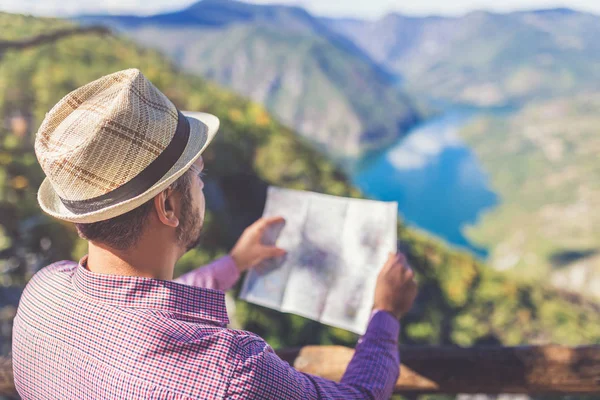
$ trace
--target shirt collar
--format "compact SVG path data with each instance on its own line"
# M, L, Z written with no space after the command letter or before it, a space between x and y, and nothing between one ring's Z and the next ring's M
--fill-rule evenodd
M223 326L229 323L225 302L225 293L220 291L181 284L176 282L142 277L101 274L90 271L86 266L88 256L84 256L80 261L73 276L73 284L77 290L104 303L116 306L149 309L174 313L213 322Z

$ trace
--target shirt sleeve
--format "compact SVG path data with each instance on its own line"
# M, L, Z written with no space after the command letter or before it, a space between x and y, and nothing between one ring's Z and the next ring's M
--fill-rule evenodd
M359 342L354 355L340 383L297 371L277 356L270 346L260 338L249 336L240 344L239 355L240 359L232 377L227 398L237 400L266 399L366 399L381 400L390 398L399 375L399 358L397 342L399 330L399 323L390 313L378 311L373 314L366 333Z
M185 274L174 280L176 282L193 286L224 291L231 289L240 277L240 273L233 259L227 255L205 266L197 268L194 270Z

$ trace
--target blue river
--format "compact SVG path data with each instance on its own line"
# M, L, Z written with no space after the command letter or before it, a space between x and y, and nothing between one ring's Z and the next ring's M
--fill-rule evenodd
M397 143L383 151L367 156L355 163L350 172L354 184L358 187L369 197L380 200L398 202L400 216L410 225L414 225L442 238L452 245L466 249L483 258L487 255L486 250L475 246L464 236L463 227L475 223L481 212L490 208L497 204L498 198L490 187L488 177L473 152L460 138L458 132L478 112L468 109L458 109L428 120L415 128Z

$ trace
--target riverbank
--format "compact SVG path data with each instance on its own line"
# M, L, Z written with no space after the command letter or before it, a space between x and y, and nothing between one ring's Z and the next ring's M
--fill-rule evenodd
M380 200L398 202L399 213L406 222L440 237L456 247L464 248L481 258L487 257L487 250L472 243L464 233L465 228L476 223L482 213L498 205L499 199L491 188L488 175L475 154L459 135L460 130L477 116L512 112L510 108L484 109L462 106L449 107L439 114L423 122L414 128L403 138L384 150L369 154L351 164L346 168L354 184L362 190L365 195Z

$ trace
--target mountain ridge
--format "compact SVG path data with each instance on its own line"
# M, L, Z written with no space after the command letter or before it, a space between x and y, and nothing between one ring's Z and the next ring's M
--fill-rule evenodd
M600 15L564 8L556 8L498 13L486 11L474 11L459 17L416 17L393 13L375 21L339 21L328 19L323 21L332 29L344 34L371 55L373 59L404 78L408 93L427 93L428 98L485 106L498 106L516 104L556 96L569 95L591 87L600 88L600 55L600 46L593 38L600 35Z
M362 59L372 61L366 52L344 36L328 29L319 19L314 17L307 11L301 7L285 5L254 4L236 0L201 0L181 10L167 13L160 13L149 16L120 15L104 15L100 14L82 15L74 19L85 22L91 19L96 19L115 21L127 24L133 22L138 25L151 25L156 23L171 24L178 26L189 24L190 25L224 26L241 22L255 21L272 23L278 22L277 13L289 14L295 17L300 17L307 27L317 31L335 43L359 55ZM228 14L222 15L220 20L211 19L201 18L201 12L209 11L222 11L224 5L229 7L225 11L232 11ZM373 68L378 68L380 73L390 79L395 77L378 64L372 63ZM290 29L289 24L284 27ZM229 15L231 18L223 18Z
M297 7L256 5L235 1L204 0L178 12L135 18L115 16L82 16L76 20L86 23L105 23L145 45L159 49L172 57L188 71L201 74L265 105L285 123L291 126L314 142L319 148L339 157L353 156L391 144L405 133L406 129L418 121L419 112L410 99L396 88L397 76L373 61L367 53L348 38L333 31L303 9Z

